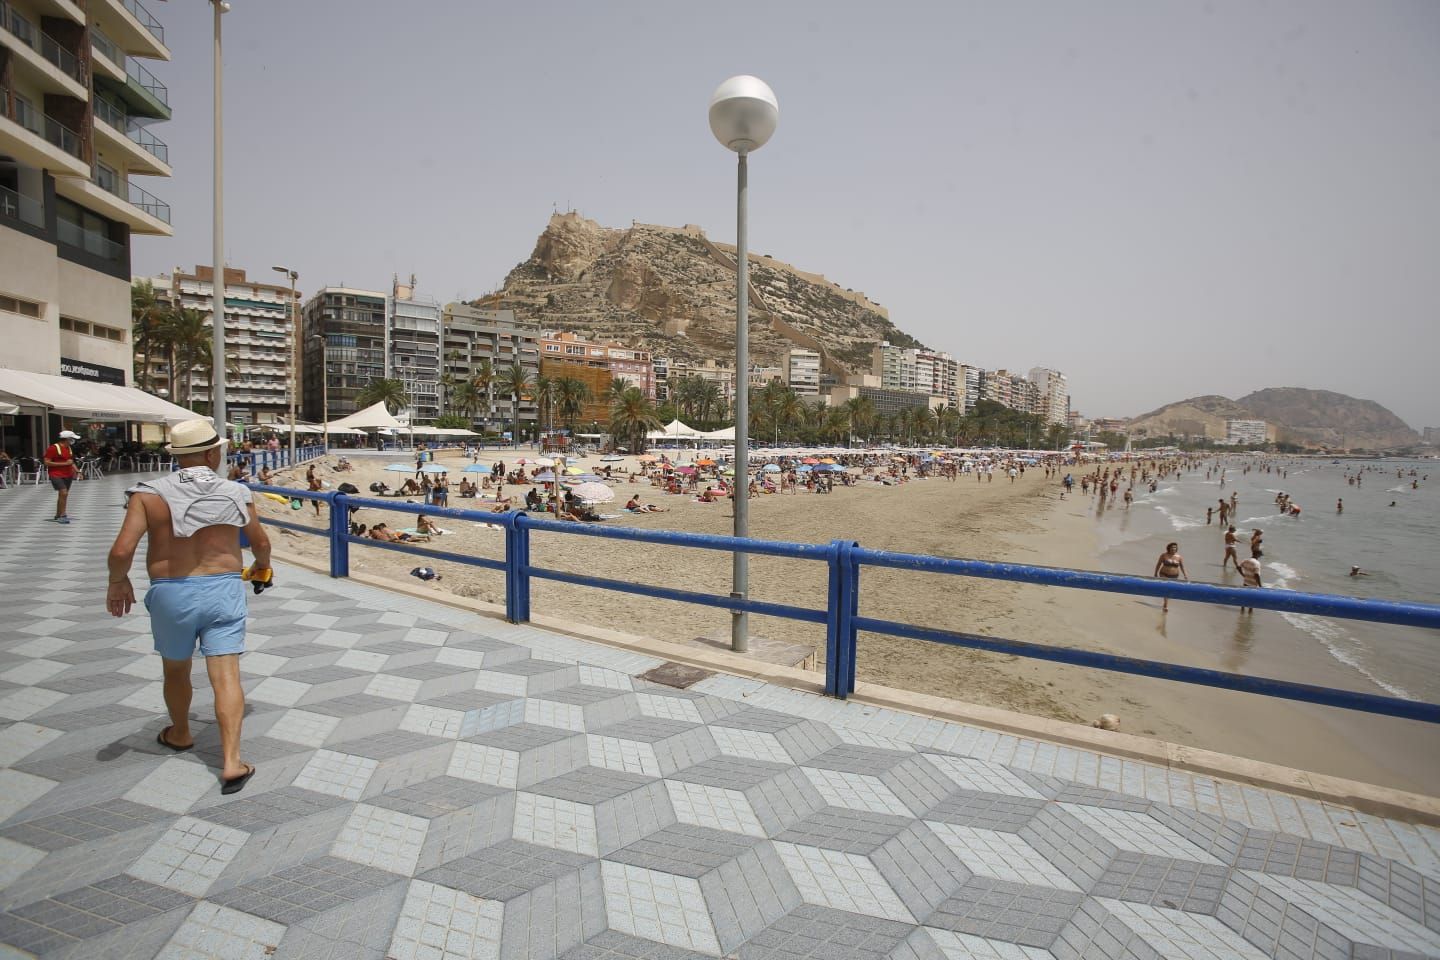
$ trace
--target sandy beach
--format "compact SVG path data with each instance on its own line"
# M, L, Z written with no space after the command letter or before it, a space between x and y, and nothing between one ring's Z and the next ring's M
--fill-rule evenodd
M1117 713L1126 732L1410 790L1440 795L1440 769L1422 759L1436 749L1435 735L1415 723L895 638L861 634L857 665L858 679L1072 722L1089 723L1103 713ZM1032 469L1013 483L997 473L993 481L927 479L890 487L868 481L821 496L805 492L762 496L751 502L751 533L758 538L806 542L853 539L868 547L928 554L1097 569L1096 519L1091 501L1077 495L1063 500L1042 469ZM1328 664L1252 643L1239 663L1218 610L1160 616L1158 600L872 568L862 572L861 614L1002 637L1071 646L1336 686L1355 686L1354 679ZM729 591L730 556L717 552L538 533L532 535L532 563L554 569L721 594ZM660 639L728 638L729 614L723 611L536 579L531 606L550 615ZM633 491L668 512L609 519L610 524L722 534L731 532L730 508L619 479L635 462L629 458L616 469L616 501L598 509L616 514ZM759 599L824 609L827 571L821 563L752 556L751 595ZM443 560L430 563L444 578L430 587L494 603L503 602L502 574ZM447 518L438 523L447 533L432 544L443 551L501 558L504 538L497 528ZM353 457L354 471L332 473L333 456L319 470L327 484L350 482L364 491L377 479L394 486L406 476L382 469L405 458ZM407 572L426 561L397 552L353 548L352 569L418 584ZM815 646L823 659L822 626L751 615L753 634ZM318 537L273 535L278 553L320 559L326 547ZM453 468L450 507L486 507L453 492L466 461L455 450L437 461ZM299 512L261 497L267 515L320 525L309 505ZM384 519L393 528L413 527L413 517L366 509L355 518L368 524ZM523 496L526 489L507 485L506 494Z

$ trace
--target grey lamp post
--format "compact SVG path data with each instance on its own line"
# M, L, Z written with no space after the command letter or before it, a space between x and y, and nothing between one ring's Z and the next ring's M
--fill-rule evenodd
M328 440L328 341L325 336L318 334L312 334L310 340L320 345L322 361L321 365L322 401L322 433L323 453L328 456L329 451Z
M779 111L777 99L769 86L755 76L741 75L724 81L712 96L709 108L709 122L712 132L722 145L738 154L737 187L737 294L735 430L734 536L748 537L748 413L748 341L747 156L767 143L778 125ZM744 599L748 596L748 555L737 550L733 555L733 598ZM748 649L748 614L742 610L732 611L732 650L742 653Z
M299 273L285 266L277 265L271 269L287 276L290 282L290 298L287 304L287 312L292 323L291 340L291 356L289 382L289 423L290 427L289 448L289 463L292 467L296 462L296 395L299 379L299 346L300 342L299 323L295 308L295 285Z
M231 8L226 0L213 0L213 124L213 248L212 252L213 276L211 402L213 423L220 437L229 436L226 403L226 385L224 318L223 213L223 139L221 16Z

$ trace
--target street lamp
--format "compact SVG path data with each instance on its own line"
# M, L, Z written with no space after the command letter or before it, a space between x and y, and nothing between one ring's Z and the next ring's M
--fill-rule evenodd
M292 322L291 343L291 357L289 381L289 419L290 423L289 462L292 467L296 462L296 396L298 381L299 351L299 324L295 309L295 285L299 272L277 264L271 269L288 276L290 283L290 298L286 308Z
M328 456L329 451L328 446L328 341L326 337L320 334L314 334L309 338L313 342L317 342L320 346L322 359L320 376L322 385L322 433L323 453Z
M212 354L211 391L212 422L221 437L229 436L226 403L226 374L224 360L224 318L223 211L223 137L221 16L231 8L227 0L213 0L213 180L212 185L213 207Z
M737 183L737 295L736 376L740 379L736 394L734 521L734 537L748 537L748 338L747 155L767 143L778 125L779 111L777 99L769 86L756 77L741 74L724 81L712 96L709 108L709 122L712 132L722 145L738 154ZM748 555L736 550L733 554L733 579L732 598L745 599L748 593ZM732 650L744 653L748 648L748 616L745 610L732 611Z

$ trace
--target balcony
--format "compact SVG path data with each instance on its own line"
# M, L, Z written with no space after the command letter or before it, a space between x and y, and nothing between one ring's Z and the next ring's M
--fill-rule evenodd
M120 263L126 262L126 251L125 247L96 232L87 230L67 220L57 219L57 238L63 244L86 252L111 262Z
M0 186L0 216L20 221L35 227L44 228L45 224L44 208L40 200L27 196L7 187Z
M7 3L0 0L0 42L14 52L16 60L25 65L46 83L47 92L59 92L82 100L88 97L84 71L75 54L65 48Z
M97 97L93 100L94 115L97 121L96 132L107 139L125 154L132 172L168 176L172 173L168 161L168 146L153 135L143 126L128 117L124 111L103 98Z
M3 105L9 101L5 87L0 86L0 134L7 142L7 152L22 164L47 170L60 177L83 177L89 175L89 164L82 159L82 147L79 135L52 117L41 114L25 101L16 99L13 111L3 112Z
M126 54L97 26L92 25L89 32L92 46L92 67L93 71L115 82L123 83L125 79Z
M164 39L164 27L139 0L90 0L89 7L92 14L92 21L98 19L105 31L118 47L133 56L140 56L168 60L171 56Z
M126 224L134 234L168 236L173 236L169 205L110 170L97 166L93 179L61 178L55 181L55 192L109 219Z
M125 77L123 81L118 81L101 73L95 75L96 87L122 101L127 116L151 119L170 120L171 112L168 102L168 89L135 58L126 58L124 65Z

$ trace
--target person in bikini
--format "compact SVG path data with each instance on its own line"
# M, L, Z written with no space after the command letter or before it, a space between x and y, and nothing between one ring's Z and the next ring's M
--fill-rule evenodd
M1183 578L1188 583L1188 573L1185 568L1183 558L1179 553L1178 543L1172 542L1167 545L1164 553L1158 558L1153 575L1165 579L1174 580ZM1162 612L1168 612L1168 602L1170 598L1166 597L1162 605Z
M1222 561L1222 570L1227 569L1230 562L1234 560L1237 570L1239 565L1237 550L1238 539L1236 529L1233 525L1228 527L1224 536L1225 552Z

